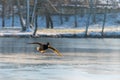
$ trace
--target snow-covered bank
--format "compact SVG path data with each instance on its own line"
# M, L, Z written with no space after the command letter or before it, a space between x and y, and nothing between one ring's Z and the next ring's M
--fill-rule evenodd
M51 29L47 30L39 30L37 35L43 37L63 37L72 38L70 37L75 38L120 38L120 30L115 30L117 29L113 30L114 31L107 29L109 30L106 29L103 36L102 35L100 30L102 29L89 29L87 36L85 36L85 30L83 29L59 29L61 30L57 29L51 30L53 29L49 30Z
M106 28L104 32L104 34L102 37L101 30L102 29L89 29L87 36L85 36L85 29L78 28L76 29L60 29L56 28L58 29L39 29L37 32L35 37L52 37L56 38L54 37L59 38L65 37L68 38L120 38L120 30L116 28ZM32 37L33 32L21 32L20 29L11 30L9 29L7 30L0 30L0 36L3 37Z
M27 37L32 35L32 32L23 32L22 33L21 28L15 27L13 28L0 28L0 37Z

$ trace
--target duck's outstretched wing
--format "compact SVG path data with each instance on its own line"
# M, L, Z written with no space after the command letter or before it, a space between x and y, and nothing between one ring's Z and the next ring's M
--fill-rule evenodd
M56 49L50 46L47 47L52 50L53 50L53 52L59 56L62 56L62 54Z
M27 44L33 44L44 45L42 43L38 42L32 42Z

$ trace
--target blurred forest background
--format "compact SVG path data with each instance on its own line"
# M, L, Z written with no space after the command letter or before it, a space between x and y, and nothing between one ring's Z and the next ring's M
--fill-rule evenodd
M103 15L102 32L104 31L104 28L106 20L106 15L110 13L119 13L120 11L120 1L118 0L0 0L0 26L2 28L8 27L6 25L6 20L9 19L10 19L8 22L12 21L11 22L9 25L11 28L15 27L16 19L16 18L20 20L18 21L20 25L19 27L23 30L21 31L26 31L33 30L35 34L39 26L43 26L41 25L39 25L40 20L38 20L38 17L45 16L45 21L46 27L44 28L48 28L53 29L54 27L54 22L52 18L54 18L51 16L57 16L57 22L58 20L60 25L64 24L64 21L68 21L70 16L73 16L74 20L74 26L72 27L76 28L80 26L78 24L79 22L77 21L79 17L83 18L81 17L87 16L86 22L85 27L86 25L86 35L87 33L90 22L91 20L93 24L96 24L97 22L97 16L98 14L102 14ZM118 20L117 23L120 23L120 20Z

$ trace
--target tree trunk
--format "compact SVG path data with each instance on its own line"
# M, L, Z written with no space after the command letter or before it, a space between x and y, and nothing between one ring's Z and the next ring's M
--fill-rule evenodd
M83 17L85 13L83 8L81 6L80 11L80 17Z
M5 27L5 2L6 1L2 0L2 27Z
M18 14L20 18L20 22L22 27L22 31L26 31L25 21L23 17L23 15L21 11L21 7L20 2L21 1L17 0L18 13Z
M60 23L62 26L63 22L63 16L62 9L60 14L59 12L60 16Z
M50 28L53 29L53 23L50 12L49 11L47 8L49 6L45 6L45 10L46 22L46 28Z
M59 3L59 7L60 13L59 12L60 20L60 24L63 24L63 18L62 20L63 16L63 9L61 3Z
M106 21L107 15L107 10L108 0L107 1L107 5L105 7L104 19L103 20L102 30L101 34L102 32L102 36L104 36L104 30Z
M12 27L14 27L14 4L12 7Z
M26 31L28 32L32 31L30 29L30 0L27 0L26 3L27 8L26 9L27 13L26 22Z
M35 17L35 30L34 28L33 36L36 36L36 34L38 27L38 22L37 24L38 20L38 14L36 14Z
M33 20L35 24L34 23L35 28L33 34L33 36L35 36L37 31L38 25L37 21L38 23L38 13L37 4L37 0L34 0L34 7L33 11L34 11L32 15L32 18L35 20Z
M96 23L96 2L94 2L93 7L94 5L93 12L93 23Z
M90 0L89 4L90 8L88 10L88 18L86 23L86 27L85 36L87 36L88 32L88 26L89 28L91 14L92 8L92 2L94 1Z
M74 17L75 21L74 20L75 27L74 25L75 28L78 27L77 22L77 0L76 0L75 5L75 7L74 11L75 9L74 13Z

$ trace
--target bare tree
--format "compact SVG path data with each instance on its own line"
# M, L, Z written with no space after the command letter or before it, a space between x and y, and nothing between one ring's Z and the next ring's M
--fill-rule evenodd
M45 5L45 10L46 22L46 28L51 28L52 30L53 26L53 22L51 16L51 14L49 10L47 5Z
M75 28L78 26L77 23L77 0L75 2L75 7L74 11L75 9L74 13L74 17L75 21L74 20Z
M54 28L52 19L51 14L51 9L49 8L52 8L55 12L59 13L59 11L55 8L50 0L46 0L48 1L44 4L45 11L46 21L46 28L52 28L50 29Z
M27 11L26 14L27 12L26 23L26 30L29 31L30 31L30 0L26 0L26 8L27 6L26 11Z
M14 16L15 18L14 9L14 4L15 4L13 0L10 0L11 5L11 9L12 19L12 27L14 27Z
M5 6L6 0L2 0L2 27L5 27Z
M86 23L86 27L85 36L87 36L88 32L89 25L90 23L90 19L92 12L91 12L93 8L93 4L92 6L93 2L93 0L90 0L89 4L88 15L87 22Z
M37 0L34 0L33 4L34 2L33 8L31 20L30 24L31 22L31 27L35 27L32 25L34 25L34 21L36 13L37 5Z
M93 19L92 18L93 22L94 23L96 23L96 12L97 0L94 0L93 7L93 11L92 9L93 14L93 18L92 16Z
M60 22L60 24L63 24L63 11L62 2L60 0L58 4L59 10Z
M22 31L26 31L26 25L25 21L23 17L23 14L21 10L21 5L19 0L17 0L18 13L18 15L19 15L22 28Z
M38 25L37 26L38 17L38 13L37 4L37 0L34 0L34 4L32 16L32 22L31 20L32 23L30 24L34 24L35 30L34 28L33 36L35 36L37 31Z
M37 28L38 30L38 24L37 26L38 22L37 24L38 20L38 13L37 15L38 9L36 9L35 20L35 26L34 24L35 28L33 34L33 36L36 36Z
M102 32L101 33L103 37L104 35L104 31L106 20L107 16L107 12L108 0L107 1L107 3L105 7L104 17L103 22L102 28Z

